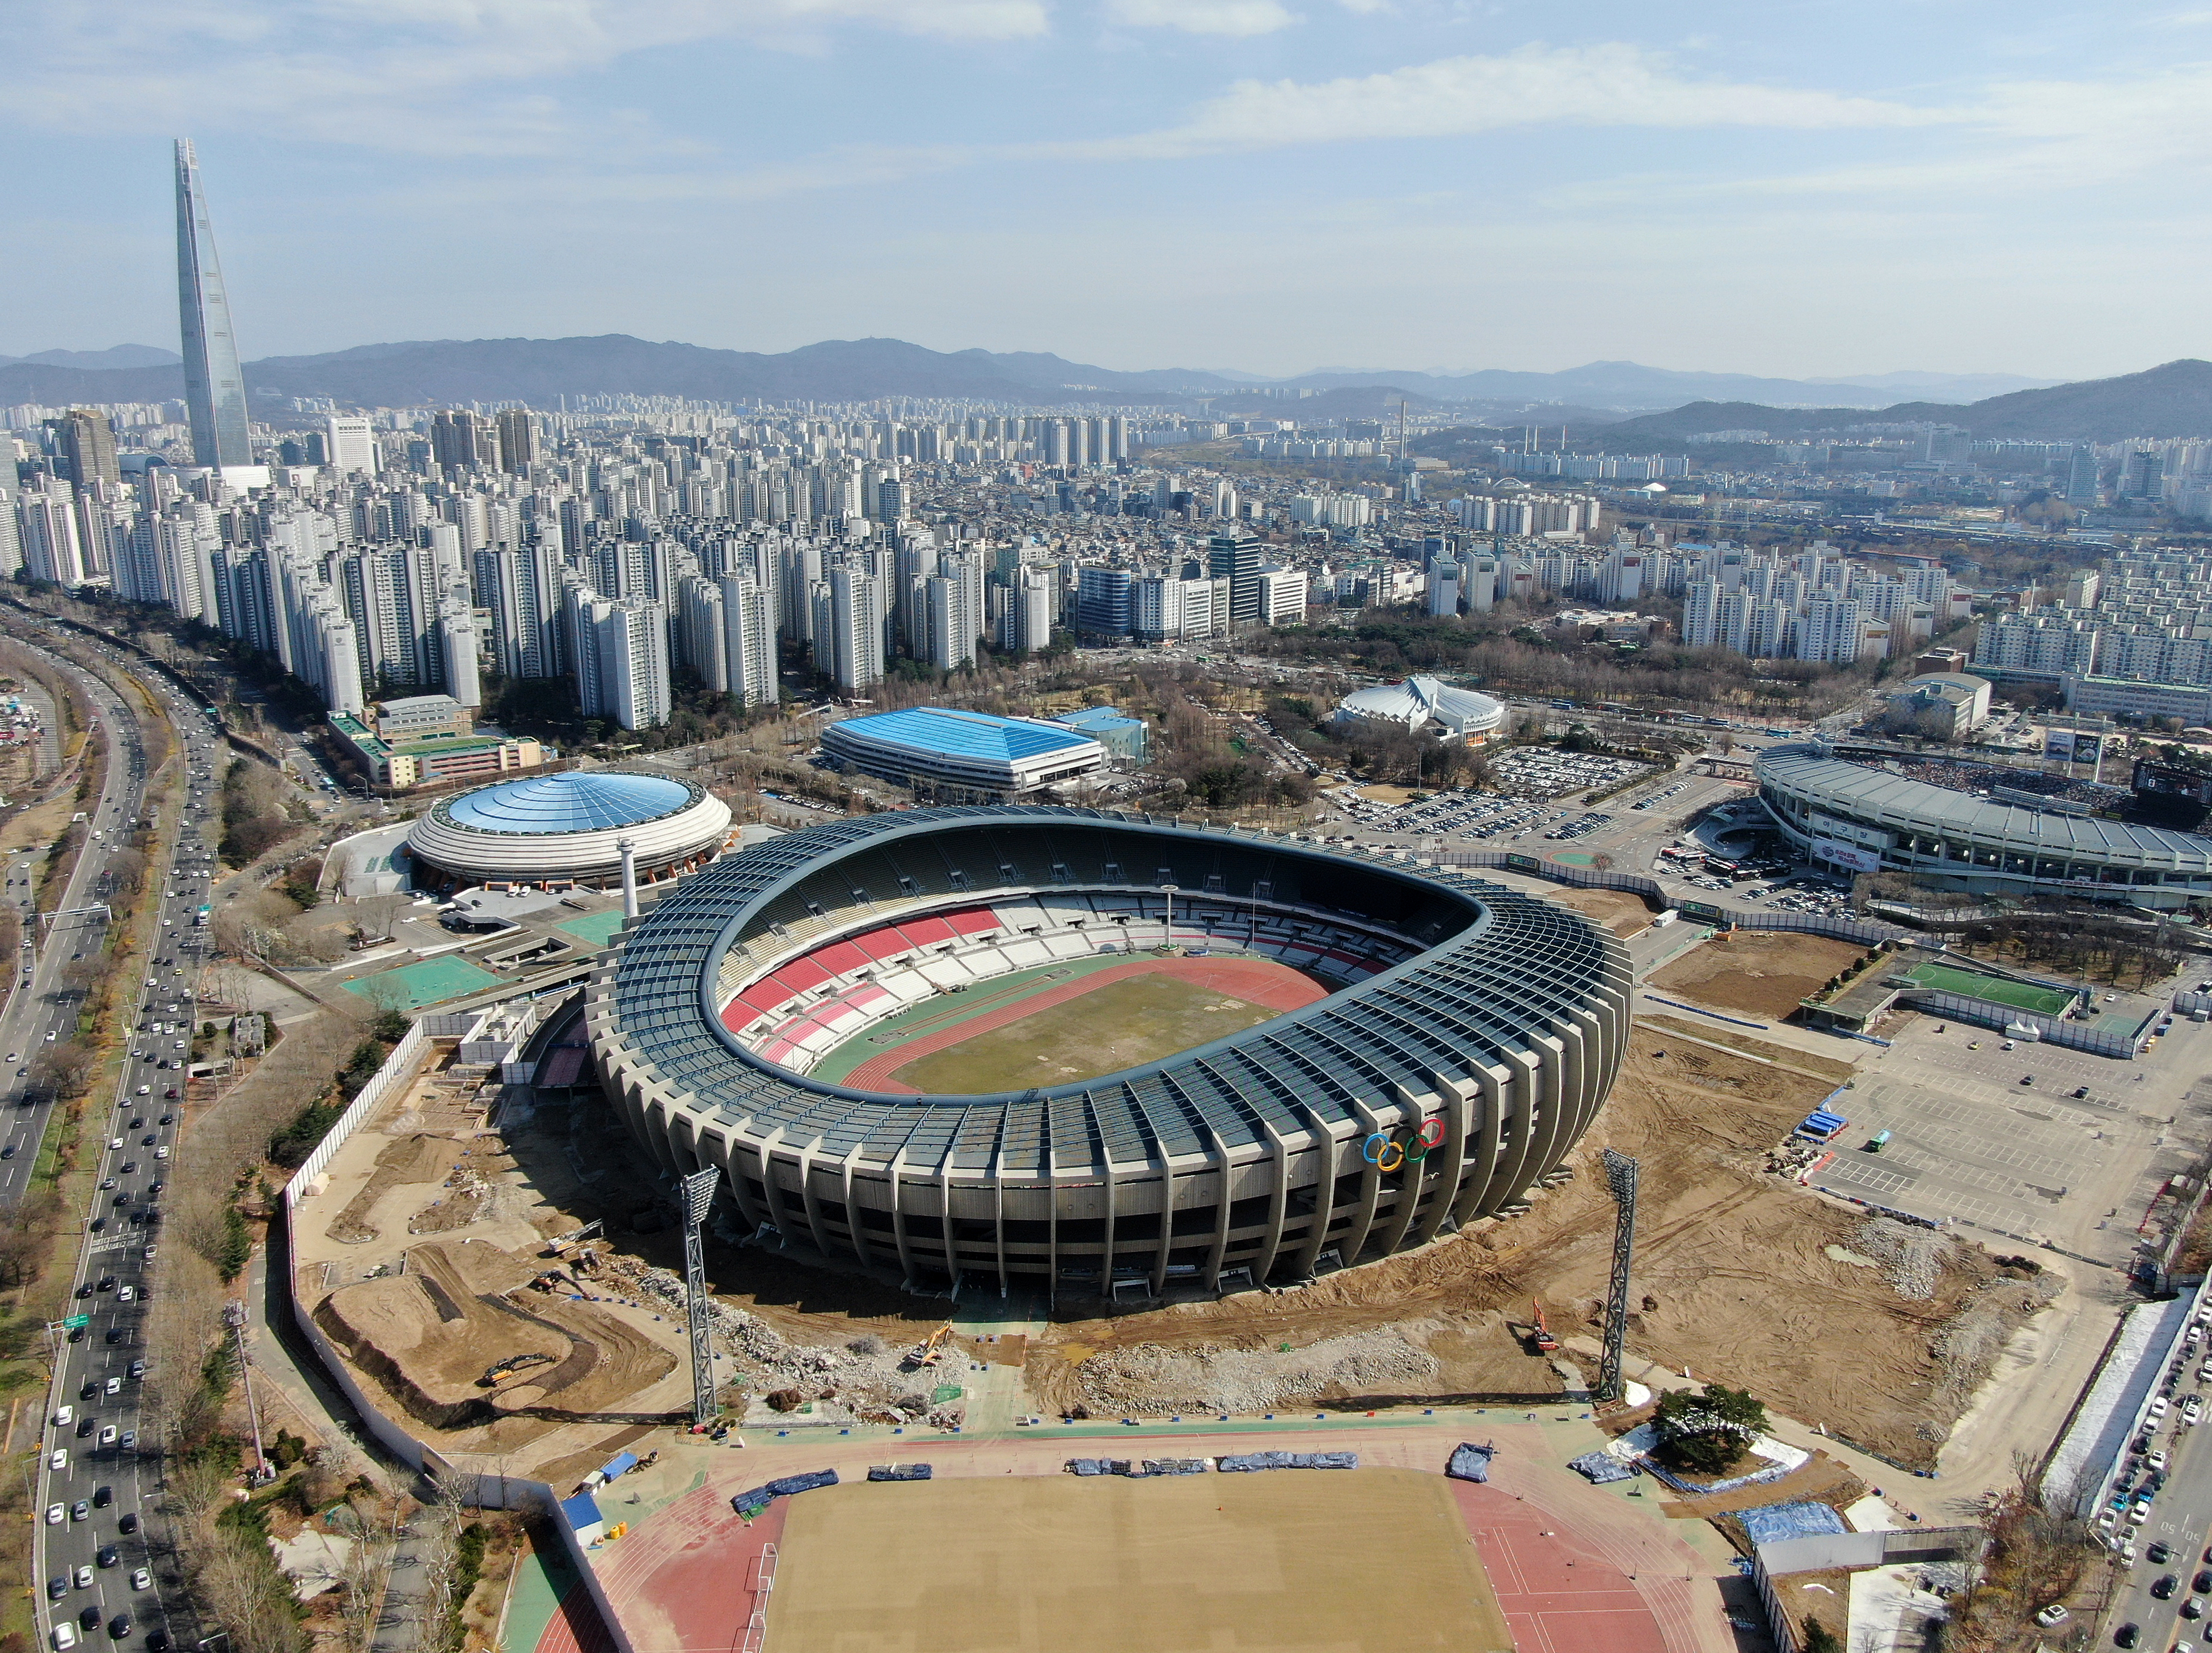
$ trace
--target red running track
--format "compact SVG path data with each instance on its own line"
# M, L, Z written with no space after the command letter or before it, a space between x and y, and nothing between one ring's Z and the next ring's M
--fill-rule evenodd
M842 1083L853 1088L889 1094L920 1095L921 1091L891 1077L896 1071L921 1057L1001 1027L1116 981L1148 974L1169 975L1203 988L1278 1012L1292 1011L1328 997L1328 989L1286 966L1264 959L1145 958L1095 971L1073 981L1054 983L1036 994L980 1012L975 1017L916 1036L859 1064Z
M1557 1517L1495 1486L1455 1480L1449 1483L1521 1653L1668 1653L1668 1639L1634 1578L1557 1525Z
M655 1653L737 1653L756 1601L751 1588L755 1559L767 1544L781 1542L788 1498L778 1499L749 1524L734 1513L727 1488L709 1486L688 1492L594 1555L599 1581L627 1624L633 1646ZM617 1653L589 1592L580 1582L570 1589L533 1653Z

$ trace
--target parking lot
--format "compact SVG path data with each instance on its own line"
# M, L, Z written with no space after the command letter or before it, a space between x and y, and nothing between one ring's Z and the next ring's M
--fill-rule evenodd
M2007 1051L2002 1034L1923 1016L1913 1018L1830 1107L1851 1121L1833 1144L1836 1158L1810 1179L1815 1187L1925 1217L1970 1225L1996 1235L2039 1239L2080 1255L2124 1267L2134 1250L2136 1225L2166 1178L2186 1170L2193 1149L2212 1127L2212 1087L2195 1085L2212 1054L2212 1028L2180 1022L2142 1060L2128 1063L2023 1040ZM1869 1140L1885 1129L1892 1135L1879 1154L1867 1151Z
M1535 799L1554 799L1576 791L1595 791L1617 786L1640 772L1651 772L1651 766L1632 760L1538 747L1520 747L1501 752L1490 760L1489 768L1501 791L1515 796Z

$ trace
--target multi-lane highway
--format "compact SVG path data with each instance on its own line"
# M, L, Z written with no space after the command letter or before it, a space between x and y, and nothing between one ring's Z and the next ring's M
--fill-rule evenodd
M157 1443L141 1439L145 1294L158 1286L159 1212L165 1187L178 1171L173 1150L189 1065L195 986L213 846L203 834L216 750L204 721L158 678L148 684L183 739L190 790L176 840L149 859L147 874L159 906L151 951L120 1000L131 1008L120 1031L130 1048L116 1091L88 1110L98 1179L71 1280L70 1314L83 1323L57 1328L57 1363L40 1462L34 1559L42 1629L49 1648L139 1641L152 1653L173 1645L180 1632L155 1576L167 1546L152 1544L146 1523L156 1520ZM34 1057L51 1036L66 1036L79 1006L58 995L62 969L97 947L96 927L57 927L0 1024L0 1038L13 1052L1 1101L15 1155L0 1166L17 1179L0 1185L0 1200L20 1192L49 1104L21 1105ZM117 761L94 822L103 836L89 842L77 878L95 881L114 836L143 805L144 770L135 715L106 686L76 671L114 729ZM64 907L84 904L75 882Z
M2192 1325L2186 1344L2175 1347L2150 1408L2154 1415L2131 1445L2115 1495L2130 1507L2114 1525L2134 1546L2108 1612L2114 1644L2164 1653L2170 1649L2198 1649L2212 1639L2212 1440L2205 1439L2197 1420L2207 1415L2211 1340L2202 1323ZM2130 1517L2136 1508L2144 1515L2139 1522Z

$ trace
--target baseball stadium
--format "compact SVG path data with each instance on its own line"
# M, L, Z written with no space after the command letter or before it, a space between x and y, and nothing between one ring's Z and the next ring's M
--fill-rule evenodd
M731 1212L760 1239L921 1290L992 1285L1069 1297L1158 1297L1172 1284L1221 1291L1297 1280L1425 1244L1474 1218L1518 1212L1593 1121L1616 1073L1629 1026L1630 973L1621 945L1580 914L1455 871L1261 831L1209 830L1111 811L1018 805L934 808L838 821L726 857L682 882L614 941L586 993L586 1021L604 1085L641 1143L672 1173L717 1166Z

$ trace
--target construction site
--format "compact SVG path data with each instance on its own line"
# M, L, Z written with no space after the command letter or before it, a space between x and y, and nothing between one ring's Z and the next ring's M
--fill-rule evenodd
M1929 1465L2011 1333L2044 1304L2057 1277L1995 1261L1981 1247L1818 1197L1773 1167L1777 1145L1852 1071L1844 1064L1728 1031L1740 1051L1650 1021L1638 1025L1609 1103L1560 1182L1517 1219L1483 1221L1418 1251L1327 1273L1301 1289L1200 1297L1103 1315L1073 1305L1040 1314L1030 1334L989 1347L948 1334L952 1304L744 1245L718 1218L706 1232L718 1396L739 1427L957 1427L967 1415L961 1372L973 1363L1014 1370L1020 1408L1043 1416L1255 1415L1281 1409L1536 1402L1582 1394L1594 1376L1616 1212L1595 1161L1606 1144L1640 1160L1644 1200L1627 1341L1641 1358L1752 1389L1772 1407L1911 1466ZM344 1144L301 1206L295 1242L303 1305L358 1380L447 1457L492 1459L556 1480L604 1459L608 1446L687 1418L691 1397L676 1215L657 1175L593 1091L532 1091L466 1066L445 1048Z

